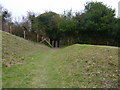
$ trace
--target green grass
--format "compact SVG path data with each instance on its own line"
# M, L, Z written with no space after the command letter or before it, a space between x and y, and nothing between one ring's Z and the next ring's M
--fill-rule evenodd
M16 60L16 62L22 62L22 64L14 64L13 66L7 67L3 67L3 78L2 76L3 84L3 88L102 88L113 88L117 87L118 81L118 47L102 46L89 45L85 45L75 44L67 47L56 49L47 48L47 47L32 43L23 39L17 37L9 34L3 33L3 40L7 43L3 43L3 59L7 59L6 60L5 64ZM12 54L12 51L14 45L14 49L17 54L12 56L13 55L9 53L11 52ZM22 57L24 56L24 59L15 57L17 56ZM9 39L14 41L9 43ZM8 47L9 45L13 46L9 49ZM8 57L15 58L15 60L13 59L8 59L10 58ZM10 54L5 54L5 52L7 52ZM19 42L18 39L22 39ZM19 43L16 46L16 42Z
M0 29L0 89L2 89L2 33Z
M3 64L3 66L8 66L13 65L19 62L19 63L23 63L21 62L25 59L24 58L40 50L44 50L45 47L45 49L49 48L42 45L35 43L34 43L30 41L25 40L22 38L18 37L14 35L8 34L10 33L2 32L2 48L3 46L2 50Z

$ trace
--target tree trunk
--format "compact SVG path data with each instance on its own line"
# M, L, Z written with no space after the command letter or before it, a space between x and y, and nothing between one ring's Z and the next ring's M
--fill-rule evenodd
M55 46L57 49L58 43L58 41L56 40Z
M3 30L3 25L2 16L0 19L0 24L1 22L0 26L0 30Z
M25 37L26 39L26 35L25 34L26 34L24 30L24 39Z
M52 44L52 39L50 39L50 43L52 46L53 42Z
M4 31L4 21L2 19L2 31Z
M43 39L43 35L41 38L41 42Z
M58 44L57 47L61 46L60 45L60 40L58 40Z
M39 35L37 33L37 42L39 42Z
M12 33L12 28L13 27L9 26L9 32Z
M69 37L68 36L68 46L70 43Z
M56 41L55 39L54 42L54 48L56 44L55 45Z

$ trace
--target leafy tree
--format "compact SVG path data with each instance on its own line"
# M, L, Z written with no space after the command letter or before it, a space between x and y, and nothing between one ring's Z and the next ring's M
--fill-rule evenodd
M6 9L1 7L2 9L2 30L5 31L10 30L7 28L9 28L9 24L11 23L11 13ZM8 26L8 27L7 27L7 26Z
M120 47L120 18L117 18L116 21L117 21L115 25L115 27L116 33L114 33L115 41L114 43L115 45Z
M28 12L28 20L30 27L30 31L34 32L35 31L37 30L37 24L36 26L37 21L36 23L36 18L35 13L31 12Z
M107 39L111 37L111 33L115 31L114 30L112 26L113 26L115 22L114 18L115 14L115 10L113 10L102 3L100 2L88 2L85 6L85 10L84 14L83 14L78 17L82 16L80 17L84 17L79 19L78 18L80 27L79 30L79 34L82 33L81 36L86 35L84 36L88 36L86 38L89 42L87 43L96 44L107 44L108 41L109 43L109 39Z
M75 38L76 34L77 21L72 19L70 19L62 18L60 22L59 23L59 28L62 33L63 37L68 39L67 40L68 42L67 41L68 45L71 44L72 44L72 39Z
M65 38L67 38L67 43L68 45L74 43L72 42L76 40L72 40L74 39L76 35L77 22L74 18L73 20L72 11L71 9L70 12L69 10L66 14L64 11L64 15L62 15L58 25L59 28L62 33L62 37Z
M3 8L0 4L0 23L2 23L2 8ZM2 24L0 24L0 30L2 30Z
M52 44L53 39L54 41L58 40L59 42L61 35L61 33L58 27L58 23L60 19L60 18L59 14L57 14L53 12L49 11L49 12L44 13L40 15L36 18L37 20L37 26L39 29L40 30L45 31L46 35L50 38L51 44Z

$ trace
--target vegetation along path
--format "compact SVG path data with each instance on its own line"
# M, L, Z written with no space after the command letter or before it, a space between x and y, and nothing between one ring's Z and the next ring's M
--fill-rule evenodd
M96 88L105 87L117 87L118 81L118 48L116 47L105 46L85 45L76 44L66 47L58 49L54 49L46 47L47 46L37 44L23 39L7 33L3 32L3 61L3 78L2 76L3 85L2 83L3 88L43 88L41 87L48 88L62 88L66 87L71 88L87 88L98 87ZM9 47L7 46L12 46L14 47Z

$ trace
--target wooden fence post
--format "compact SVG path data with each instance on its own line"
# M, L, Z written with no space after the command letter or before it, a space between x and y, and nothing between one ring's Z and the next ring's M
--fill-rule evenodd
M39 35L37 33L37 42L39 42Z
M12 33L12 27L10 25L10 33Z
M26 39L26 35L25 34L26 34L24 29L24 39L25 37Z

